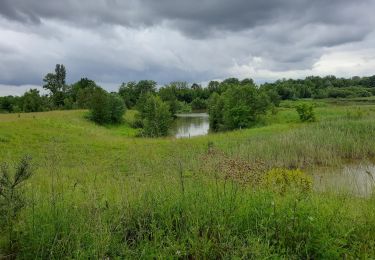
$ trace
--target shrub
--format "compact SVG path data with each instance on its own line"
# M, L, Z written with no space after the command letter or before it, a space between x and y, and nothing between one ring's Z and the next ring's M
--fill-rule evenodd
M160 97L152 95L153 94L148 94L141 108L140 108L140 116L143 122L143 130L142 135L150 137L157 137L164 136L168 135L168 131L172 120L172 115L170 111L169 107L167 103L162 101Z
M300 120L303 122L312 122L316 121L315 112L314 114L314 109L313 105L304 103L296 106L296 110L299 115Z
M191 106L193 110L203 110L207 108L207 105L206 101L198 97L199 98L195 98L191 103Z
M222 96L224 104L223 111L223 122L226 128L229 129L245 128L250 127L257 123L259 119L260 115L265 114L269 106L269 99L264 93L260 93L255 87L251 86L234 86L226 91Z
M311 96L315 99L321 99L328 98L328 93L327 89L317 89L315 93Z
M118 95L113 93L109 95L109 103L111 115L110 120L111 123L121 123L123 119L123 116L125 112L125 105L123 99Z
M177 104L177 111L175 112L180 113L188 113L192 112L192 107L187 103L182 101L178 101Z
M90 101L90 119L95 122L99 124L104 124L108 122L111 115L109 108L109 103L108 94L102 89L97 88L99 89L95 89Z
M261 115L265 114L270 105L269 98L264 92L259 90L254 86L244 85L246 86L234 86L229 87L221 96L215 93L212 95L209 103L210 126L213 131L226 130L251 127L259 121Z
M311 177L306 174L302 171L297 169L298 170L291 170L280 168L276 168L269 171L264 177L262 182L264 187L270 189L279 193L284 193L288 191L292 191L305 192L311 191L312 187L312 181Z
M95 122L99 124L107 124L120 123L125 112L125 107L124 102L122 98L115 94L109 94L104 90L100 88L97 88L92 95L90 102L90 119Z
M22 193L20 189L22 184L31 177L32 173L30 162L30 158L26 156L19 163L15 168L16 169L12 177L10 171L8 164L4 164L1 166L0 187L0 229L8 232L9 244L9 250L12 251L14 240L13 242L14 225L21 210L25 204L25 200Z

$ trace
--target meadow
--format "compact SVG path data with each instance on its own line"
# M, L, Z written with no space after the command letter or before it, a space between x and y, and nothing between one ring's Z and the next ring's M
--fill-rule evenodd
M269 258L308 259L375 258L375 196L357 197L350 194L291 189L280 192L262 184L263 176L273 168L298 169L308 172L311 168L343 165L349 163L375 159L375 105L372 99L360 100L353 99L349 101L313 100L302 101L316 104L317 123L300 123L294 107L297 101L283 102L275 113L270 113L254 128L214 134L200 137L181 139L170 137L152 139L135 137L138 131L130 126L135 111L127 111L124 124L113 126L99 126L85 118L87 111L83 110L12 114L0 114L0 161L15 164L26 154L32 157L33 176L21 187L26 203L12 229L6 228L0 232L0 257L25 259L34 258L81 258L235 258L256 259Z

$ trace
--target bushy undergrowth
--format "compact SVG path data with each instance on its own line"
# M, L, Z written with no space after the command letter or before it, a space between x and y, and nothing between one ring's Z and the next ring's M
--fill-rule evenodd
M296 110L298 114L301 121L304 122L312 122L316 121L315 112L314 114L314 109L313 105L304 103L303 103L296 106Z
M16 234L15 225L16 224L20 213L25 204L25 199L22 193L21 187L23 183L31 177L32 173L29 157L24 157L15 168L13 173L10 169L9 165L5 163L1 164L0 177L0 228L4 234L7 234L7 243L3 242L4 237L0 235L0 249L3 248L7 250L5 251L11 252L15 250L17 239L15 239Z
M312 178L302 171L297 169L298 170L291 170L280 168L275 168L266 173L264 177L262 182L263 186L278 193L283 194L289 191L293 191L297 193L306 193L312 191Z

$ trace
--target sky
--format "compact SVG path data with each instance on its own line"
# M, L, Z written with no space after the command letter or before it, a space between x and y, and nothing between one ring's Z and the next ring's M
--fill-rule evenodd
M0 0L0 95L19 94L32 87L41 87L44 75L53 71L56 64L64 64L67 70L67 82L72 83L83 77L93 79L108 90L116 90L122 82L145 79L153 79L161 85L174 81L182 81L202 83L231 77L252 78L259 83L284 78L300 78L311 75L334 75L342 77L375 75L375 0L182 0L14 0Z

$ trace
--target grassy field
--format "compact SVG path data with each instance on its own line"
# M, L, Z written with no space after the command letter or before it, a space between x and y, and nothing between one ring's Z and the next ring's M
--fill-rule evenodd
M57 111L42 113L0 115L0 157L2 162L15 163L26 154L32 157L34 176L22 187L27 203L22 210L9 242L9 229L0 232L0 256L24 258L157 258L272 258L305 259L371 258L375 258L375 197L361 198L347 195L290 190L281 193L262 185L262 175L273 168L304 169L322 166L339 166L351 161L372 160L375 156L375 106L371 101L339 104L326 101L303 101L315 103L318 122L301 124L293 107L297 101L282 103L278 113L268 115L259 126L254 128L187 139L164 138L154 139L135 138L137 131L126 124L108 127L95 125L85 119L85 111ZM135 113L129 110L125 119L129 122Z

